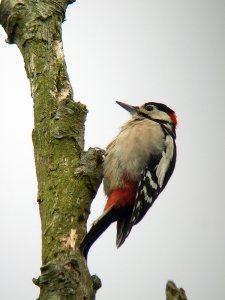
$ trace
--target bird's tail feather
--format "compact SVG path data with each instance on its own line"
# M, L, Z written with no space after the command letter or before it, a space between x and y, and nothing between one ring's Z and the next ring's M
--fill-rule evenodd
M81 252L87 261L87 258L89 250L93 244L98 238L109 226L112 222L116 221L116 217L115 208L113 205L112 207L105 211L93 224L91 228L84 238L82 242L81 241L80 250Z
M130 218L132 218L127 216L123 218L120 218L117 222L117 235L116 244L118 248L122 245L128 236L131 230L131 225Z

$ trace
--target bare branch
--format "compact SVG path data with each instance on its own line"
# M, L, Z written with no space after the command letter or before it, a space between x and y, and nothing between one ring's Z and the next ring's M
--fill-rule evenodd
M185 292L183 288L177 288L177 287L173 281L169 281L167 282L166 291L166 300L187 300L187 298Z

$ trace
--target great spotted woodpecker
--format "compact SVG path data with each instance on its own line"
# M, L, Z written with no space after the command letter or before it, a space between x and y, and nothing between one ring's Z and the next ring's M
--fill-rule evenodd
M115 139L107 146L103 169L103 180L104 192L108 198L103 213L93 224L90 230L82 241L80 248L83 255L87 258L89 249L96 240L108 227L112 223L117 221L117 237L116 244L119 248L128 236L133 226L139 222L144 216L166 185L175 167L176 155L176 143L175 145L177 120L175 112L163 103L149 102L139 107L130 105L117 101L118 104L129 112L132 116L131 120L124 124Z

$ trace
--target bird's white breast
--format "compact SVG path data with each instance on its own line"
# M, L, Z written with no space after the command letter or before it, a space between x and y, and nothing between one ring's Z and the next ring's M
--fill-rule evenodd
M138 181L142 171L145 167L151 155L162 153L165 145L165 137L160 124L157 123L148 119L142 120L132 120L126 123L121 129L121 130L115 139L111 142L107 148L106 157L104 163L104 188L107 195L116 188L120 187L124 187L124 177L129 180L134 181Z

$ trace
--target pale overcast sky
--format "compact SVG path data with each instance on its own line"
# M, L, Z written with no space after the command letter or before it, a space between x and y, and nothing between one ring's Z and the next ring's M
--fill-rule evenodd
M103 285L97 296L97 300L148 300L165 300L165 284L170 278L187 291L188 300L224 300L225 286L225 197L224 187L225 159L225 127L224 123L225 103L225 0L188 0L156 0L113 0L79 0L68 8L67 20L63 25L63 40L69 75L74 89L74 98L88 105L89 112L86 127L86 148L92 146L105 147L118 131L120 125L129 118L129 114L115 103L115 99L138 106L148 101L164 102L177 112L179 123L177 134L178 157L176 169L166 188L140 224L134 227L129 237L120 249L115 248L116 226L112 225L94 245L89 254L89 266L92 274L97 274L102 280ZM0 151L0 194L1 204L0 217L1 239L0 262L1 268L0 299L9 300L29 300L38 298L38 288L32 284L31 279L39 276L40 258L40 224L36 194L37 190L31 136L33 125L32 101L21 55L17 47L4 43L5 33L1 27L0 32L0 64L1 106L0 129L1 144ZM101 188L93 204L89 224L100 214L104 206L105 199Z

